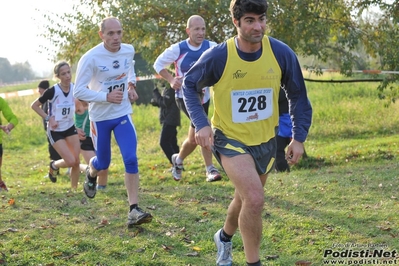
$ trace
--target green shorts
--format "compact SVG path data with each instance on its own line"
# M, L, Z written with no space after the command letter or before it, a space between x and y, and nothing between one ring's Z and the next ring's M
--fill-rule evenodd
M213 154L223 168L221 161L220 154L228 157L232 157L243 154L248 154L253 157L257 172L260 175L266 174L273 170L275 162L277 146L275 137L271 139L267 142L259 145L253 146L247 146L240 142L236 140L227 138L220 129L214 129L214 141Z

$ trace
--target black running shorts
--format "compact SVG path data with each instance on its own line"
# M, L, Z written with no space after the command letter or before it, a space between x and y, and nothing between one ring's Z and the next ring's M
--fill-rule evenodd
M253 157L257 172L260 175L266 174L273 170L274 168L277 146L275 137L271 139L267 142L256 146L247 146L240 142L236 140L227 138L218 128L214 132L214 142L213 153L215 157L218 161L221 166L220 153L228 157L233 157L242 154L249 154Z

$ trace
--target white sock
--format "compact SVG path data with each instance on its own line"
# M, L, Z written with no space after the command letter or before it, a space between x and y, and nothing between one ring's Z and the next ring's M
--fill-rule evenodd
M56 167L54 163L56 162L53 161L51 165L51 168L52 166L53 170L57 171L60 169Z
M183 164L183 160L178 156L176 159L176 164Z
M210 172L210 169L211 171L214 167L215 168L213 164L211 164L211 165L206 167L206 171L209 172Z

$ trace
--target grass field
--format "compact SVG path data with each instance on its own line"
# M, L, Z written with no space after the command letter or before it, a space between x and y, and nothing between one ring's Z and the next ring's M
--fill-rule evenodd
M212 236L223 224L226 210L233 193L233 188L226 175L221 182L207 183L199 149L186 159L182 182L174 182L169 171L170 167L158 144L160 129L157 108L150 106L134 106L133 116L139 139L138 151L141 181L140 192L140 206L154 215L153 223L130 229L126 227L128 204L123 179L123 165L117 146L113 143L108 190L98 192L94 199L88 199L82 190L83 173L77 193L69 191L69 180L63 168L56 184L45 178L49 163L46 138L40 118L29 108L36 95L6 99L20 119L20 123L10 136L3 135L4 151L2 173L10 192L0 192L0 265L215 265L216 252ZM335 84L319 83L307 83L309 96L314 110L313 123L305 147L309 157L293 167L291 173L272 173L266 184L261 258L264 265L335 265L374 265L399 265L399 258L393 257L399 248L398 152L399 138L399 104L393 104L387 109L377 96L377 84L367 83ZM234 265L246 265L239 230L233 239ZM189 122L184 117L179 133L179 142L183 142Z

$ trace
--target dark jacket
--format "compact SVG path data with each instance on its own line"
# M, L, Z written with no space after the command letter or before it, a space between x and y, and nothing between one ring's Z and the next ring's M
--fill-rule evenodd
M289 113L289 105L288 100L287 98L284 90L280 88L279 97L279 102L278 100L279 106L279 115L282 115L284 113Z
M180 109L177 107L175 99L175 89L165 87L161 95L157 88L154 88L153 93L153 99L151 99L151 105L160 107L160 112L159 117L161 125L162 124L176 126L180 126L180 119L181 121L180 113Z
M284 90L280 88L279 101L279 121L278 136L286 138L291 138L292 136L292 123L289 112L289 104Z
M47 100L41 107L43 111L47 114L48 114L48 106L49 104ZM47 131L47 123L44 118L43 121L44 130Z

